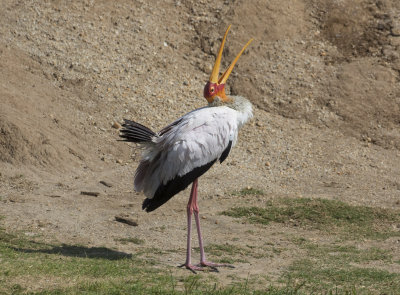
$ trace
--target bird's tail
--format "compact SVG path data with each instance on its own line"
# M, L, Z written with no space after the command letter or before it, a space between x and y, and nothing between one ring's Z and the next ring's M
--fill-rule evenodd
M142 143L151 142L153 137L158 136L152 130L140 124L130 120L124 119L124 124L121 126L124 128L120 130L120 137L123 138L123 141L138 143Z

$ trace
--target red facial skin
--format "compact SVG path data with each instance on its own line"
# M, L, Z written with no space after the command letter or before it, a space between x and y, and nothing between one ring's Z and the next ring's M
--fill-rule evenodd
M220 84L209 82L208 81L204 88L204 92L203 93L208 102L211 103L213 102L215 96L219 96L221 98L225 99L226 97L224 88L225 86L225 84Z

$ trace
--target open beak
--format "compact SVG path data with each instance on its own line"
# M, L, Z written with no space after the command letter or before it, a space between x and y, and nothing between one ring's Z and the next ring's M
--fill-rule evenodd
M220 66L223 50L228 32L229 32L231 26L230 24L225 33L221 44L218 53L212 72L210 77L209 82L217 84L225 84L235 65L239 58L245 50L253 40L254 39L250 39L242 49L228 68L220 78L218 78Z

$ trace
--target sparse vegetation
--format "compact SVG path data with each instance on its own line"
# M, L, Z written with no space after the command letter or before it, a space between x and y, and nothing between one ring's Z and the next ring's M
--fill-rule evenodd
M115 239L116 241L121 243L124 244L133 243L131 244L141 245L145 244L145 241L139 238L135 237L131 237L129 238L123 238Z
M264 192L260 189L249 187L245 188L244 188L238 191L235 191L231 194L238 196L256 195L264 195Z
M281 288L269 287L259 291L252 291L246 282L239 283L239 279L232 287L220 287L203 276L188 275L183 277L175 276L170 272L161 269L150 267L152 264L133 255L114 251L106 248L90 248L82 246L66 245L52 245L29 240L22 236L7 233L0 229L0 293L9 294L141 294L262 294L270 295L291 294L303 294L298 287L290 285Z
M359 267L350 265L344 265L341 267L327 263L327 261L322 261L306 258L297 260L289 269L283 280L284 281L289 278L307 282L308 288L312 286L314 290L321 292L328 289L337 289L344 292L351 290L360 290L354 294L379 294L395 294L400 288L400 274L396 273L392 273L386 270L374 268Z
M155 262L140 258L136 255L124 253L101 247L93 248L74 245L53 245L31 240L17 234L10 234L0 229L0 293L25 294L172 294L225 294L294 295L309 294L309 290L318 290L326 294L364 294L363 290L384 290L389 293L399 287L400 275L383 270L347 265L369 261L391 261L391 255L386 251L375 248L361 250L354 247L337 245L321 246L314 244L303 238L293 239L293 243L306 250L307 256L294 262L282 278L283 287L266 286L257 290L254 285L258 286L256 280L251 278L244 281L236 277L232 286L221 287L215 278L201 274L180 276L175 275L163 268L153 268ZM213 256L221 257L220 261L225 263L242 262L239 258L257 257L257 248L250 246L240 246L227 244L221 245L212 244L207 247L207 251Z
M284 281L288 278L305 281L319 289L324 290L336 287L344 291L356 288L363 295L362 291L375 292L387 292L387 294L395 294L395 290L400 290L400 273L392 273L384 269L361 266L373 262L383 262L389 266L392 262L392 256L389 251L373 247L369 248L359 248L353 245L348 246L332 244L319 244L308 241L304 239L297 239L296 243L302 248L307 251L307 255L303 258L296 260L290 267L284 276Z
M282 223L295 226L320 230L329 230L329 233L338 232L348 238L352 238L356 239L361 236L371 238L386 238L392 236L399 236L400 232L392 229L391 225L396 222L400 222L400 214L398 211L386 209L361 206L353 206L340 201L321 199L310 199L306 198L298 199L282 198L267 202L264 208L258 207L235 207L229 210L223 211L221 214L237 218L244 218L251 223L262 224L266 225L272 222Z
M359 247L357 241L365 238L381 240L385 237L397 235L390 225L399 222L398 211L349 205L342 202L314 199L283 199L269 201L264 208L234 208L222 213L237 218L242 218L251 223L266 225L270 222L282 223L288 226L299 226L306 230L330 230L329 236L341 237L333 243L327 242L319 243L300 236L292 236L289 240L293 247L298 247L304 254L287 267L280 279L271 282L270 287L261 287L258 279L251 277L247 280L235 279L232 286L219 286L218 279L209 274L191 275L172 275L172 270L167 267L156 267L159 263L155 257L178 251L147 247L142 247L134 254L125 253L102 247L87 247L83 245L49 244L41 242L38 235L33 241L20 234L10 234L0 229L0 293L28 294L122 294L126 293L145 294L306 294L313 292L325 294L369 294L380 293L393 294L400 289L400 274L380 267L373 267L374 263L383 263L387 265L398 265L398 259L393 259L393 252L375 247ZM207 254L215 261L229 264L244 263L276 255L280 256L287 250L272 243L257 247L251 244L240 244L240 239L235 239L230 243L206 245ZM116 242L143 245L144 241L137 237L116 239ZM246 234L254 236L255 231L248 229ZM343 243L345 235L348 243ZM278 282L280 287L273 287Z
M303 282L306 290L323 293L327 290L336 290L337 294L373 294L378 293L395 294L400 288L400 274L386 269L372 266L374 262L383 263L389 265L397 263L393 259L392 252L375 247L359 247L359 242L366 238L380 241L392 236L399 236L399 232L392 226L400 221L400 213L395 210L350 205L343 202L320 199L295 199L283 198L269 201L264 208L252 207L236 207L221 213L225 215L243 219L250 223L266 225L272 222L284 224L291 227L300 227L304 230L319 230L320 234L329 236L328 242L312 242L303 237L294 236L291 241L306 253L294 261L281 279L281 283L290 280ZM279 253L274 252L275 247L272 247L272 251L279 256ZM337 241L332 243L332 239Z

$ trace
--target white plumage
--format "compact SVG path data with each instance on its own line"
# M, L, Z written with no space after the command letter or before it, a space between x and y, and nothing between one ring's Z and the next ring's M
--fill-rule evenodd
M252 115L252 108L250 103L242 97L234 97L235 101L241 101L243 106L248 106L241 111L238 111L231 107L227 106L210 106L197 109L185 115L160 131L157 135L152 137L152 143L146 143L141 163L136 172L134 186L137 192L143 191L146 196L151 199L154 195L160 184L165 184L178 176L183 176L198 167L201 167L213 161L218 160L231 142L233 147L236 143L239 129ZM239 104L235 104L231 106L236 106Z

